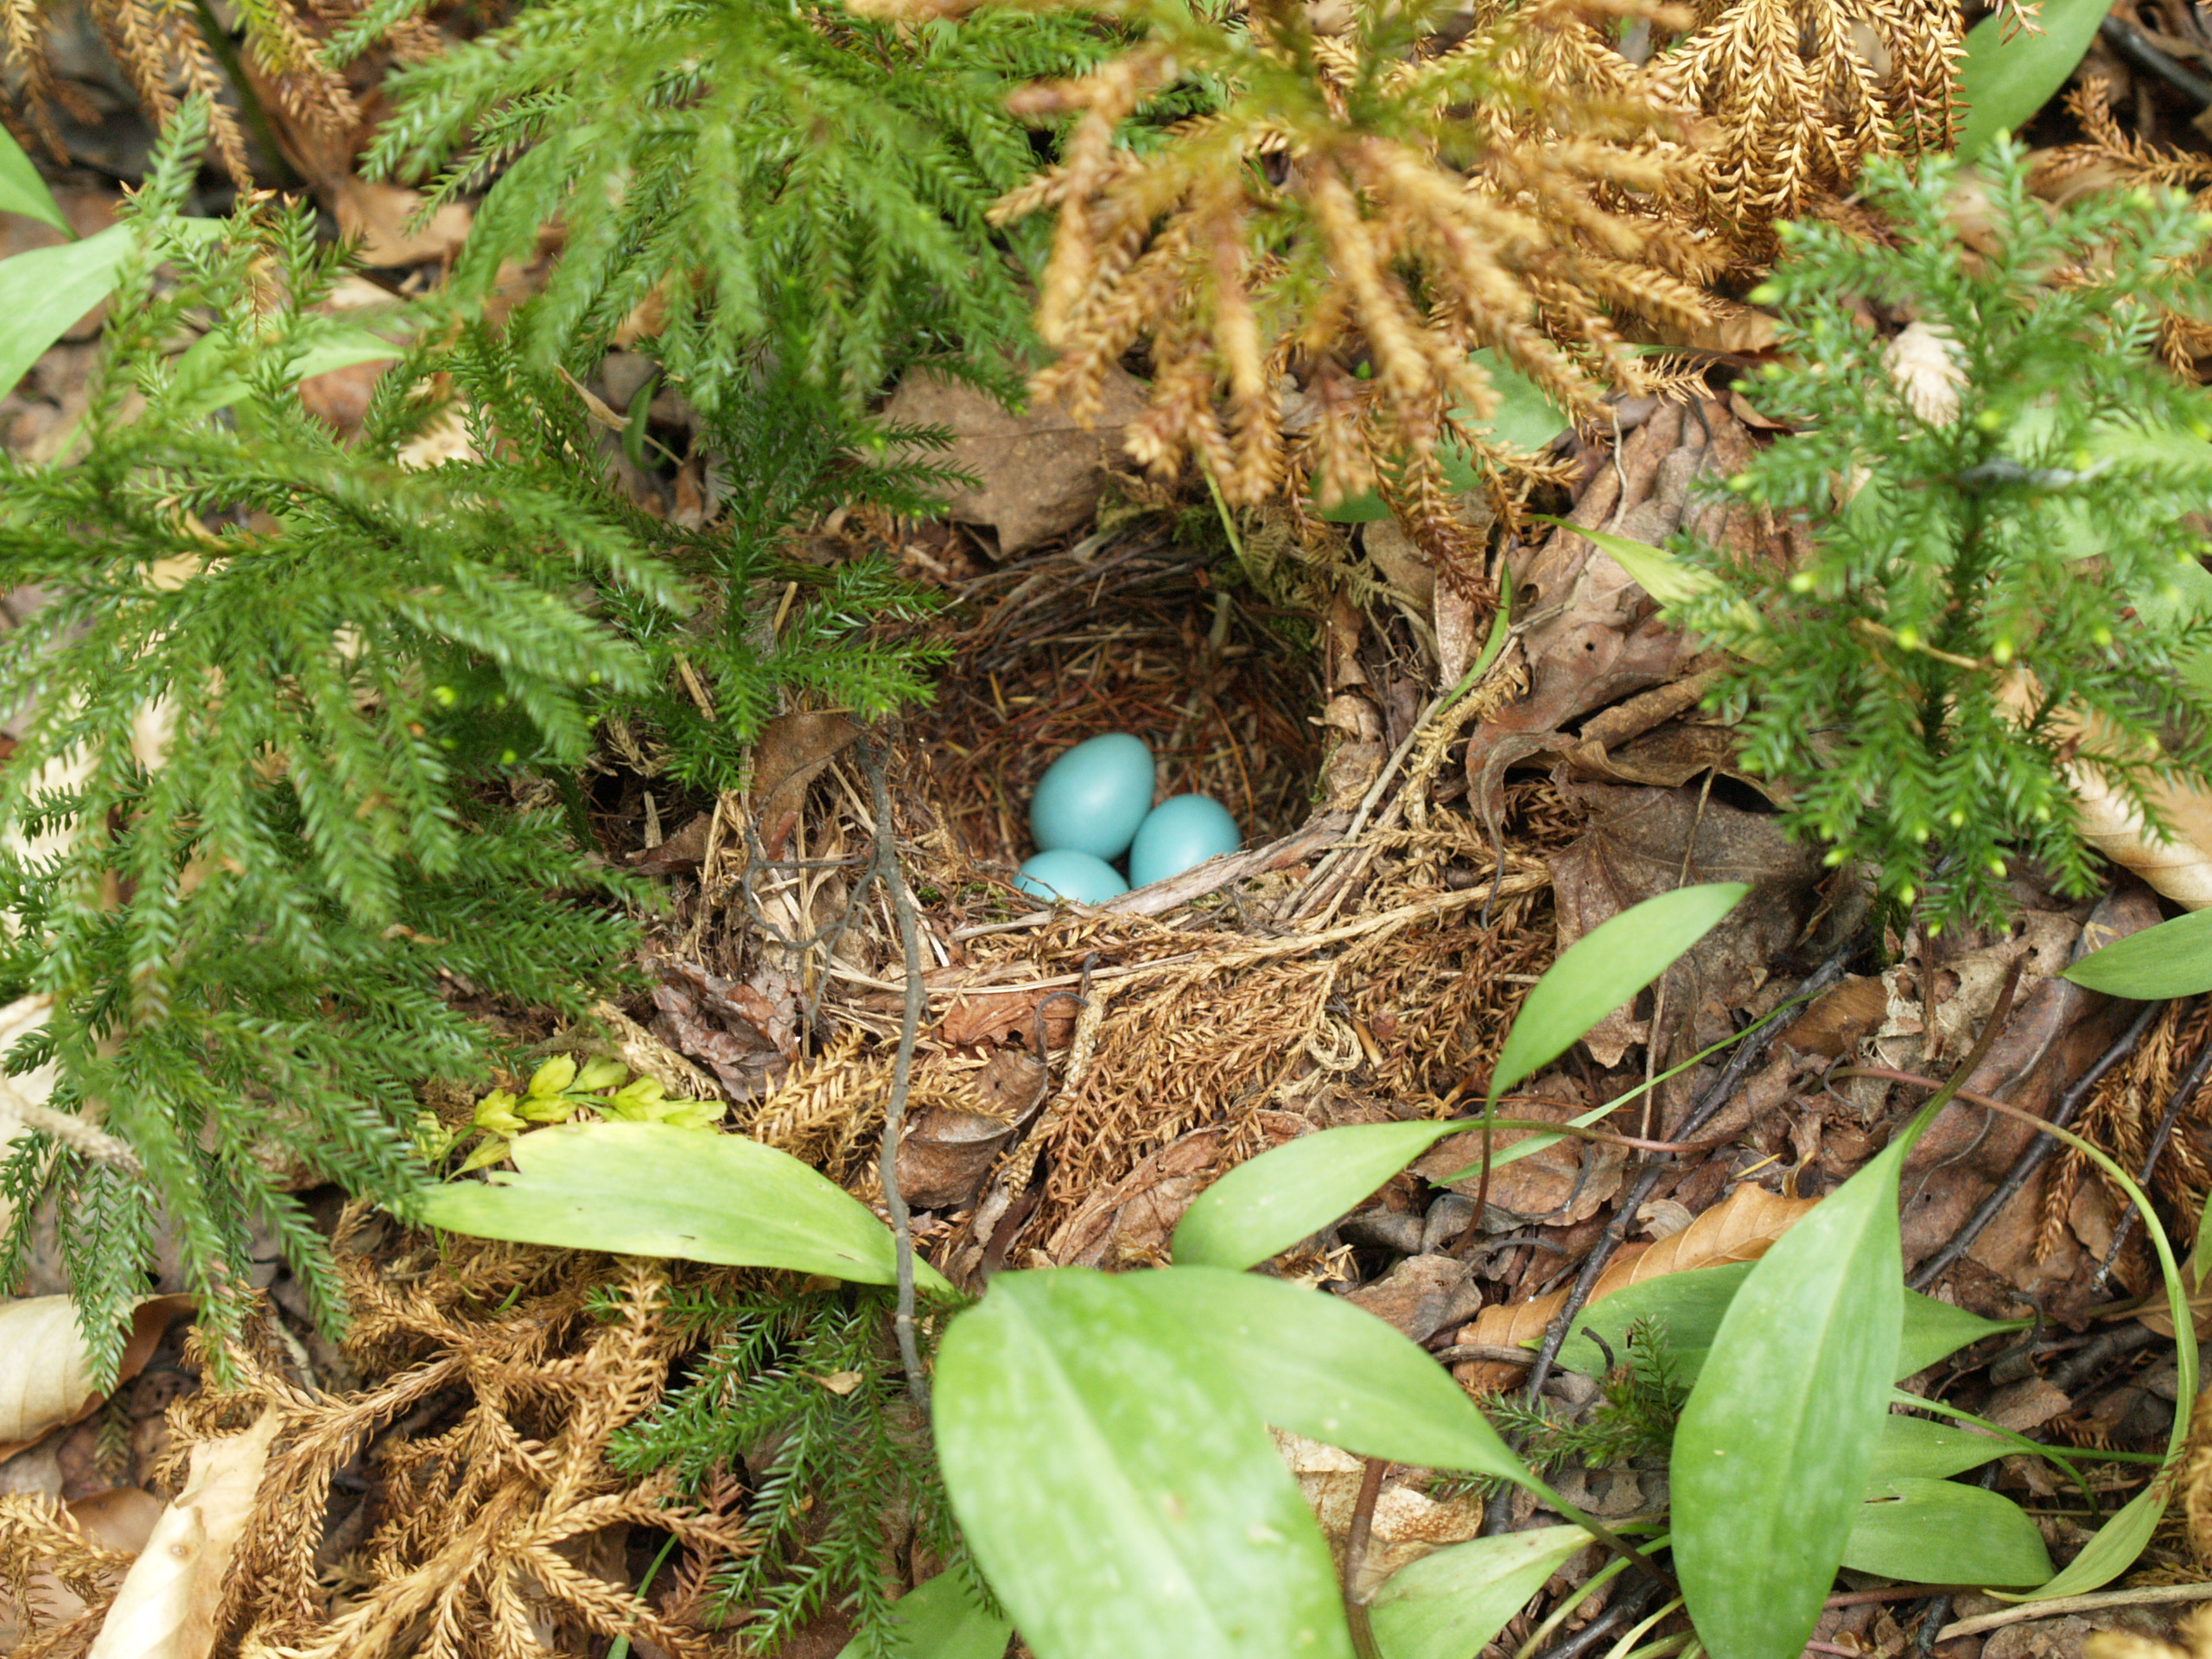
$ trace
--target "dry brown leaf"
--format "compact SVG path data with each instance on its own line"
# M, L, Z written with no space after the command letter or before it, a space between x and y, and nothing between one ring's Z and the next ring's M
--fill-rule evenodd
M819 711L797 711L775 716L762 730L753 747L750 797L765 851L769 858L779 858L798 818L810 785L858 734L859 726L842 715Z
M1624 1248L1594 1285L1587 1301L1594 1303L1630 1285L1668 1274L1707 1267L1755 1260L1819 1200L1784 1198L1746 1181L1684 1229L1634 1253ZM1541 1341L1550 1321L1565 1305L1566 1291L1530 1301L1490 1308L1456 1334L1455 1343L1512 1347ZM1513 1382L1522 1373L1519 1367L1500 1362L1474 1361L1455 1366L1455 1376L1470 1390L1491 1389Z
M1092 517L1109 466L1121 458L1122 432L1147 407L1144 389L1131 375L1116 368L1102 382L1103 406L1092 419L1078 424L1056 402L1039 402L1020 415L1009 413L985 393L918 372L903 380L881 413L887 423L948 427L954 436L950 450L925 455L932 464L953 467L978 479L979 489L951 491L945 499L953 519L995 527L1002 556L1011 556L1075 529Z
M0 1303L0 1461L15 1455L54 1429L82 1420L98 1407L105 1394L92 1386L91 1361L69 1296L52 1295ZM149 1298L137 1306L118 1370L118 1383L128 1381L142 1369L171 1323L192 1307L188 1295Z
M203 1659L213 1650L232 1557L251 1515L270 1450L282 1422L282 1414L272 1407L245 1433L203 1442L194 1448L187 1484L156 1521L146 1547L126 1577L87 1659Z

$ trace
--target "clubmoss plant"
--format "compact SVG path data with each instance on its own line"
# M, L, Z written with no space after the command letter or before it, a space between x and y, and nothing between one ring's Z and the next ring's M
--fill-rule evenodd
M2207 399L2155 359L2161 308L2202 315L2212 300L2195 259L2206 245L2208 224L2180 195L2141 190L2093 197L2056 213L2030 194L2018 145L1995 150L1985 170L1986 234L1965 230L1951 163L1870 168L1863 195L1885 224L1872 238L1818 222L1788 227L1787 257L1757 297L1782 313L1783 357L1756 387L1762 407L1796 425L1728 487L1802 531L1808 551L1790 567L1688 549L1721 582L1686 607L1693 626L1744 660L1719 699L1738 724L1748 766L1787 785L1790 827L1830 845L1829 861L1868 861L1885 892L1940 925L2003 915L2013 859L2028 854L2069 893L2092 890L2099 865L2081 838L2070 772L2093 774L2158 825L2143 788L2153 779L2201 779L2212 766L2212 702L2196 662L2212 634L2202 615L2202 480L2161 465L2141 443L2145 432L2212 433ZM1868 310L1914 326L1909 339L1885 346Z

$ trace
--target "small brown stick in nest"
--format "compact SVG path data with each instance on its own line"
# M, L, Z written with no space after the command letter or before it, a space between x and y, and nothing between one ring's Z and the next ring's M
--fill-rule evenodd
M882 1133L880 1177L894 1235L896 1251L896 1337L911 1397L926 1413L930 1396L915 1333L914 1255L910 1213L899 1188L897 1161L915 1051L925 1002L918 918L899 863L881 749L865 734L859 741L868 779L875 818L875 850L868 877L882 884L893 908L904 956L904 999L900 1033Z

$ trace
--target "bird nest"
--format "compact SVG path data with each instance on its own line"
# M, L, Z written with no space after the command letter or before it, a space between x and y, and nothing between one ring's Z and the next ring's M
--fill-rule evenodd
M789 715L763 738L753 791L718 803L666 948L656 1033L717 1073L740 1130L810 1160L867 1198L880 1198L875 1154L905 1014L908 944L922 960L923 1001L898 1175L924 1252L957 1282L1005 1262L1113 1263L1155 1255L1187 1198L1234 1163L1313 1127L1445 1113L1463 1077L1494 1056L1514 1007L1553 950L1541 851L1573 832L1572 817L1541 782L1510 787L1498 834L1468 809L1457 753L1467 728L1515 688L1489 683L1452 702L1439 695L1433 652L1372 565L1332 544L1271 595L1264 547L1205 552L1151 520L956 583L937 698L883 744L834 715ZM1229 804L1246 830L1246 850L1102 906L1044 908L1011 887L1034 781L1058 752L1103 730L1135 731L1159 756L1160 793L1205 791ZM905 886L869 880L893 848Z

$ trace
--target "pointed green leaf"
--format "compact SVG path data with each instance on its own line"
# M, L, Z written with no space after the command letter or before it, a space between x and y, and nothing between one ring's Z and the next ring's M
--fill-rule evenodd
M1662 1325L1678 1382L1686 1387L1695 1383L1724 1314L1756 1264L1741 1262L1682 1271L1630 1284L1586 1308L1577 1317L1560 1351L1560 1364L1585 1376L1602 1376L1608 1365L1604 1351L1586 1333L1593 1333L1611 1348L1616 1363L1624 1357L1629 1326L1640 1319L1654 1319ZM2025 1327L2026 1322L1992 1322L1916 1292L1905 1292L1895 1378L1909 1376L1973 1342Z
M1897 1187L1905 1145L1900 1139L1784 1234L1754 1267L1727 1309L1677 1428L1670 1461L1675 1563L1690 1614L1713 1659L1797 1659L1810 1636L1852 1531L1878 1446L1895 1370L1904 1304Z
M2099 1589L2133 1567L2145 1548L2164 1515L2167 1494L2164 1483L2154 1481L2106 1522L2065 1569L2043 1584L2032 1594L2002 1596L2006 1600L2033 1601L2082 1594Z
M517 1172L482 1183L459 1183L435 1188L422 1198L412 1220L469 1235L567 1248L817 1273L858 1283L890 1284L897 1278L893 1235L867 1207L798 1160L740 1135L701 1134L658 1123L618 1122L565 1125L521 1135L512 1145ZM918 1256L914 1278L925 1288L949 1289L942 1276Z
M2088 953L2065 971L2063 976L2091 990L2120 997L2151 1001L2199 995L2212 988L2212 910L2197 910L2165 921Z
M1842 1559L1845 1567L1909 1582L2015 1585L2041 1583L2053 1572L2042 1536L2031 1520L2012 1501L1994 1492L1950 1480L1897 1476L1879 1484L1885 1490L1861 1503Z
M1956 154L1962 162L1975 159L2002 131L2017 130L2056 95L2083 58L2113 0L2044 0L2037 14L2039 33L2016 32L2006 40L2008 18L2002 12L1992 12L1967 33L1959 79L1960 96L1968 111L1956 140Z
M952 1507L986 1576L1039 1659L1127 1659L1133 1655L1173 1655L1185 1659L1351 1659L1351 1643L1325 1543L1271 1440L1238 1389L1171 1313L1125 1281L1086 1269L1000 1274L982 1303L952 1320L938 1357L933 1425Z
M8 327L0 333L0 396L11 390L38 359L69 328L112 291L123 262L132 245L133 228L119 224L83 240L21 253L0 262L0 315L8 318Z
M28 155L4 130L0 130L0 211L29 217L50 226L73 238L76 233Z
M1272 1257L1347 1212L1436 1141L1466 1130L1464 1119L1434 1122L1352 1125L1300 1137L1235 1167L1210 1186L1185 1211L1174 1230L1172 1249L1176 1264L1240 1270Z
M1435 1468L1483 1473L1533 1487L1530 1472L1442 1366L1395 1329L1351 1303L1282 1281L1218 1268L1178 1267L1169 1270L1128 1274L1120 1281L1177 1325L1185 1345L1212 1350L1211 1363L1242 1389L1251 1408L1268 1424L1366 1456Z
M1902 1476L1937 1481L1979 1467L2016 1449L1991 1434L1895 1413L1882 1419L1882 1433L1870 1478L1868 1496L1877 1495L1885 1482ZM1918 1574L1919 1582L1946 1580L1948 1575ZM1959 1582L1977 1576L1959 1574Z
M1656 895L1605 921L1569 947L1529 994L1508 1035L1489 1087L1492 1100L1560 1055L1602 1018L1640 991L1722 919L1751 889L1745 883L1717 883L1683 888Z
M899 1659L1002 1659L1012 1631L1010 1621L986 1611L961 1573L944 1572L915 1588L896 1602L886 1645ZM868 1659L875 1650L864 1637L857 1637L839 1652L838 1659Z
M1370 1604L1370 1626L1384 1659L1474 1659L1566 1561L1591 1541L1591 1535L1578 1526L1559 1526L1499 1535L1439 1549L1399 1570L1382 1586Z

